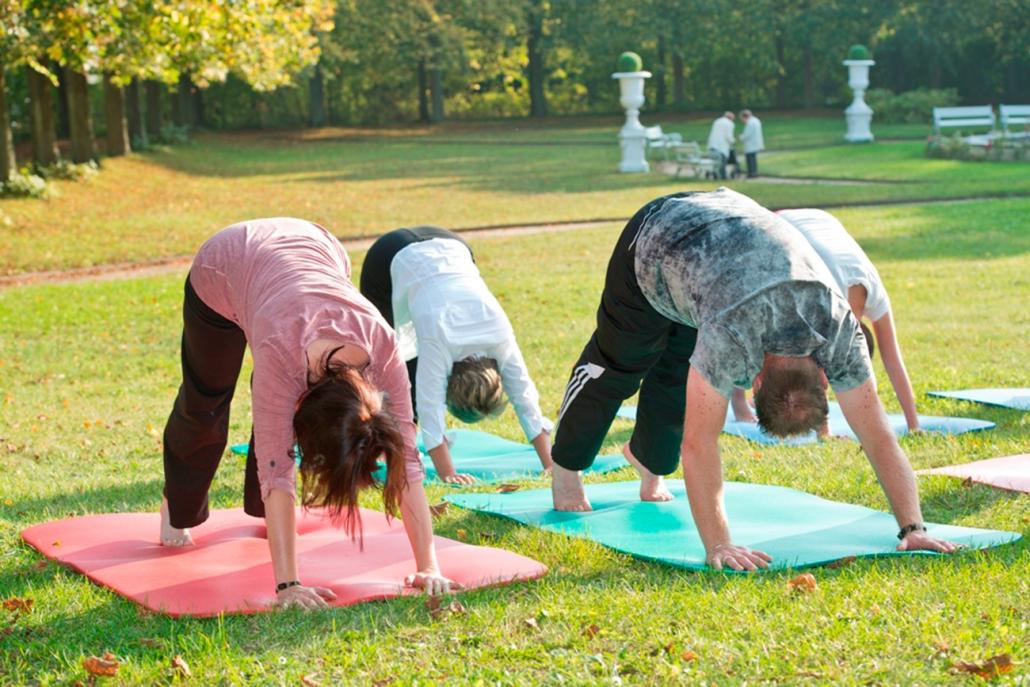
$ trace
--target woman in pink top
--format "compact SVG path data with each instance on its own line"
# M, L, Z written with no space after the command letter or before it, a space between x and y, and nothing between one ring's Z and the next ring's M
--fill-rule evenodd
M239 223L222 230L200 248L186 281L182 346L183 381L164 432L165 497L161 509L161 542L169 547L193 544L188 529L208 518L208 490L226 445L230 405L248 343L253 355L253 427L246 469L244 504L247 514L265 518L279 604L319 608L335 595L329 590L301 585L296 558L295 502L297 465L303 478L302 501L305 506L323 507L353 536L360 536L359 490L374 486L381 488L387 514L401 513L418 569L406 582L434 593L448 590L453 584L440 574L434 549L431 518L422 484L423 470L415 444L415 430L407 373L391 328L350 281L350 260L341 245L325 229L298 219L278 218ZM374 478L380 458L385 458L387 472L384 484Z

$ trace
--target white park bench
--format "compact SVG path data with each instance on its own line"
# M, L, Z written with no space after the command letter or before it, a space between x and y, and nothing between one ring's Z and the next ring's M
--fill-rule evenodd
M645 127L645 136L648 150L660 150L664 159L669 161L669 152L679 145L683 142L682 135L678 133L665 133L660 125Z
M713 158L703 155L697 142L692 141L678 144L673 150L675 154L676 170L675 176L680 177L684 171L691 171L694 176L700 178L714 178L716 171L716 162Z
M935 134L940 134L943 128L959 128L968 130L972 128L987 128L991 130L995 129L995 116L991 105L983 106L947 107L933 107L933 125Z
M1003 104L999 106L1001 126L1005 134L1009 135L1018 133L1022 134L1026 129L1030 128L1030 105L1007 105ZM1009 129L1014 125L1015 132Z

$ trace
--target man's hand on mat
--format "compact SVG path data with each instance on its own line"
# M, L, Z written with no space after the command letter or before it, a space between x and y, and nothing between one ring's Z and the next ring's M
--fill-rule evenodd
M924 531L917 530L909 533L905 537L897 546L898 551L928 550L943 553L952 553L961 547L961 545L942 539L937 538L929 535Z
M444 483L451 484L472 484L477 481L475 477L471 475L458 473L447 475L441 475L440 478Z
M422 589L429 595L434 596L464 589L462 585L451 580L441 575L438 571L432 570L418 572L408 576L405 580L405 584L412 587Z
M336 594L331 589L320 587L308 587L300 585L295 585L277 593L276 604L280 609L295 606L308 610L315 610L329 607L325 600L332 600L336 598Z
M762 551L750 549L747 547L730 544L717 544L707 556L707 564L717 570L721 570L724 565L736 571L754 571L760 568L768 568L768 563L772 561L772 557Z

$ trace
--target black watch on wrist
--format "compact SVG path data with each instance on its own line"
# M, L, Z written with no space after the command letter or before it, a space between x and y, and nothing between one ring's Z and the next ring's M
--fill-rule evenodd
M298 580L290 580L292 581L281 582L276 585L276 592L277 594L291 587L296 586L300 586L301 582Z
M928 531L924 524L920 523L912 523L907 525L906 525L899 530L897 537L899 540L903 540L909 533L916 531Z

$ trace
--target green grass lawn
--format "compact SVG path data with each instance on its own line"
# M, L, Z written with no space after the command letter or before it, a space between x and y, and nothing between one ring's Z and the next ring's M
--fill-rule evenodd
M1018 666L998 683L1023 684L1030 659L1030 548L1025 542L979 554L860 561L837 570L815 569L819 590L804 596L787 592L788 573L742 577L679 571L635 560L591 544L451 508L435 523L439 534L505 547L547 563L551 572L541 581L462 595L468 613L434 621L419 598L409 598L325 612L175 620L147 613L21 545L17 534L28 524L85 513L156 510L162 488L159 434L177 388L182 273L143 279L0 289L0 553L0 598L33 597L34 611L22 617L0 610L0 684L68 685L83 679L82 658L111 651L123 662L114 684L172 684L171 657L181 654L193 671L192 685L299 685L302 675L318 674L321 684L609 684L619 679L628 684L979 684L978 678L955 677L950 665L1010 652ZM289 212L324 220L330 209L359 204L361 212L334 227L370 229L429 219L427 207L449 214L454 223L494 223L531 216L549 196L514 178L510 187L490 188L502 175L446 181L457 163L440 161L440 186L419 189L431 179L433 150L472 157L477 149L345 144L267 146L209 138L202 149L183 148L109 165L96 187L136 168L137 186L46 231L56 264L110 258L133 225L139 238L121 257L187 250L225 219L277 212L277 194L264 197L255 189L274 189L312 207L289 206ZM892 297L901 341L922 412L984 418L998 422L997 430L958 437L916 436L901 441L916 468L1025 452L1030 441L1030 414L924 396L928 389L1028 384L1030 199L1009 200L849 209L837 213L876 261ZM589 334L609 251L620 226L613 223L593 230L484 239L474 243L480 267L512 320L547 413L554 416L572 364ZM872 471L852 441L789 449L721 439L726 479L792 486L827 498L887 509ZM924 514L930 521L1030 532L1030 498L942 477L920 477ZM554 215L629 214L638 203L676 186L593 172L613 188L595 192L569 171ZM159 169L191 184L183 207L148 210L153 183L143 171ZM241 506L242 460L227 455L211 492L215 507ZM405 186L427 198L457 191L484 201L478 209L434 205L406 208L390 188ZM888 144L855 149L854 166L871 170L878 150L893 164L917 158L918 150ZM230 439L247 439L249 391L240 383ZM518 424L510 410L483 427L518 440ZM529 163L504 147L492 153L505 170ZM21 250L7 266L18 270L49 263ZM610 448L627 438L631 425L618 420L608 438ZM822 148L797 157L797 164L823 165ZM962 175L921 158L928 175ZM314 197L312 189L354 194L350 200ZM880 393L889 410L899 408L886 383ZM1005 183L1027 186L1009 166ZM437 502L449 490L432 486L429 498ZM778 202L771 185L763 188L765 202ZM99 252L89 242L112 233ZM161 242L143 238L164 225ZM593 480L632 478L629 470ZM596 208L608 194L621 200ZM99 212L110 225L93 225ZM347 182L319 178L352 175ZM370 494L364 505L381 507Z
M57 196L47 201L0 200L0 275L188 255L220 227L248 218L289 215L317 221L341 236L375 235L399 226L433 223L455 229L488 225L627 217L651 198L678 190L715 188L717 183L673 178L657 172L630 175L617 173L616 121L585 119L534 125L487 123L419 129L201 135L196 143L105 161L102 172L87 182L55 182ZM926 159L921 141L891 141L859 146L841 144L841 118L775 119L766 123L769 153L761 157L762 172L779 175L870 180L875 183L832 185L770 179L757 183L738 181L730 184L770 206L819 206L849 203L1030 193L1030 178L1025 164L958 162ZM671 121L669 128L706 141L708 121ZM892 125L884 130L917 133L921 125ZM508 145L535 141L556 145Z

